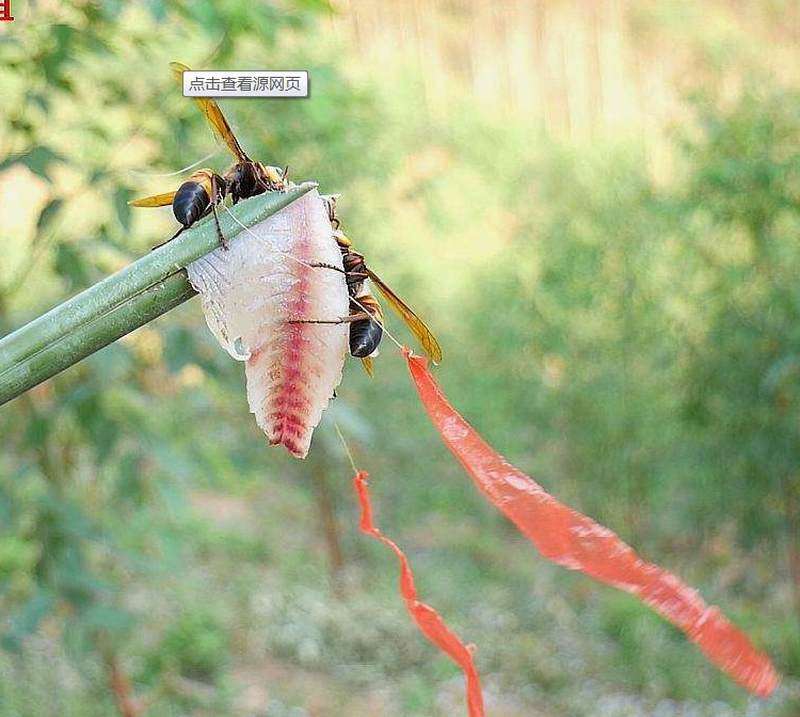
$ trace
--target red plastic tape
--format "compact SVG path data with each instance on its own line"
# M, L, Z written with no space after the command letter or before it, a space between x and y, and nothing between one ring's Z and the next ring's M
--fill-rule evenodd
M466 681L467 703L469 717L484 717L484 709L479 676L475 667L471 651L445 623L439 614L430 606L418 600L412 571L406 557L402 551L393 541L386 537L374 526L370 499L367 485L368 473L360 471L354 476L354 484L361 507L360 527L361 531L381 541L394 551L400 563L400 590L408 611L414 621L425 637L461 667Z
M754 647L745 634L732 625L716 607L707 605L698 593L669 572L643 560L613 532L558 501L528 476L510 464L488 444L451 405L429 372L426 359L414 356L406 349L404 355L423 405L445 444L462 465L490 502L515 524L546 558L566 568L580 571L602 582L634 595L684 632L710 660L748 690L762 697L769 696L778 684L778 676L768 657Z

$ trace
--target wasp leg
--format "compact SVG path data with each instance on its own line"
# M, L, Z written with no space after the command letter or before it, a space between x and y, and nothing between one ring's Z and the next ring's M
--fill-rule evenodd
M366 273L355 271L348 271L331 264L320 262L314 262L307 265L313 268L324 268L336 271L337 272L345 274L346 277L353 278L358 281L362 281L370 277Z
M324 268L344 274L349 280L355 280L354 283L366 280L369 276L367 273L355 271L348 271L331 264L320 262L308 263L307 266L314 268Z
M177 238L182 232L189 227L183 226L177 230L175 234L174 234L168 239L158 244L151 247L151 251L159 248L167 244Z
M230 245L229 242L222 232L216 205L212 205L212 211L214 218L218 237L221 248L226 251L228 250Z
M365 312L357 312L346 317L342 317L337 319L327 320L299 319L287 320L287 323L298 324L337 324L350 323L371 318L370 315Z
M346 274L345 270L334 265L322 262L314 262L307 265L313 268L324 268L336 271L340 273L344 273Z
M222 194L213 175L212 174L211 183L213 196L211 203L211 208L214 218L217 233L220 245L222 249L227 251L229 248L229 243L222 231L217 210L217 202L222 200Z

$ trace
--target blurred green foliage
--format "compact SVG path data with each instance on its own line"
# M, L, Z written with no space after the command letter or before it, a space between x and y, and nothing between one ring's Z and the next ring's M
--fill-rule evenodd
M382 547L357 535L348 467L329 424L334 415L353 442L360 467L371 470L379 525L410 551L422 594L475 644L493 714L598 715L791 715L798 709L800 664L800 320L800 95L755 74L731 99L712 84L686 101L690 116L669 145L675 169L667 182L652 179L643 147L635 138L566 143L542 136L526 122L484 111L456 91L447 117L431 117L418 106L419 70L396 68L381 78L324 29L331 9L323 2L65 0L43 4L15 1L16 22L0 35L0 187L12 200L0 225L0 330L10 329L139 255L172 231L169 211L131 213L126 200L179 182L166 174L215 150L201 116L173 87L167 63L176 58L198 67L308 67L314 89L306 102L234 101L224 106L250 154L343 194L341 214L354 241L435 327L447 352L438 376L454 402L511 461L532 471L548 489L617 530L649 557L679 572L730 613L776 660L787 679L776 699L750 702L672 629L629 598L547 565L482 501L427 426L395 352L387 345L372 383L352 365L304 464L268 448L247 411L240 368L215 346L195 305L184 306L0 410L0 627L0 715L107 715L116 707L109 670L118 661L152 714L387 715L453 714L462 711L460 675L414 632L396 595L396 566ZM229 159L219 150L207 163L222 170Z

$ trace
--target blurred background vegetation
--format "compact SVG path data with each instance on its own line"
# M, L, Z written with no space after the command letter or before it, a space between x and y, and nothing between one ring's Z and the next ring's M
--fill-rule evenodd
M378 523L408 550L423 594L478 651L489 711L495 717L798 715L800 706L800 4L794 0L622 1L356 0L12 0L16 22L0 26L0 334L143 254L174 230L170 210L132 213L125 202L137 194L166 190L181 180L163 175L217 151L206 163L223 170L229 160L169 77L168 62L177 58L199 68L309 68L313 95L304 101L239 100L222 103L250 154L341 194L341 216L360 249L436 328L447 355L437 374L455 403L496 446L558 496L595 517L719 604L773 656L786 679L772 700L753 700L717 672L679 634L629 597L547 564L478 495L430 429L395 351L387 345L372 382L353 363L304 463L268 447L247 410L241 368L218 349L193 301L0 409L0 717L133 715L462 715L461 673L415 633L396 594L396 565L383 548L358 534L348 466L330 428L335 415L371 474Z

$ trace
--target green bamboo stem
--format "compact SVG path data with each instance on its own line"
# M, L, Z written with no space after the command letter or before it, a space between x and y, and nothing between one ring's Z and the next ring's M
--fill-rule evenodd
M0 382L3 372L18 362L51 345L54 341L111 310L134 295L158 282L219 246L213 217L209 216L186 231L177 239L162 246L120 271L77 295L0 340ZM310 182L284 192L268 193L238 205L231 210L240 222L249 227L278 211L316 186ZM230 241L243 230L226 212L220 212L220 223L224 234Z
M4 372L0 381L0 406L26 391L132 331L149 322L196 295L184 271L179 271L124 302L108 313L80 326L72 333L61 338Z
M176 276L182 277L183 289L189 287L182 268L218 247L218 238L212 216L208 217L168 243L13 332L0 339L0 405L189 298L190 294L173 303L182 294ZM268 193L239 204L231 209L238 222L225 212L220 212L220 222L224 236L230 241L243 231L241 224L250 227L279 211L307 192L316 187L316 183L306 183L282 193ZM159 302L168 307L159 312Z

